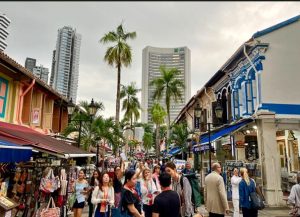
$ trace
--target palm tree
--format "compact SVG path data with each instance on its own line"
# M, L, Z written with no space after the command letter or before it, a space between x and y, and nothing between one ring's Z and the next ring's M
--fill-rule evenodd
M104 60L110 65L117 68L117 85L116 108L116 114L115 118L116 124L119 124L120 102L120 90L121 74L121 70L122 66L126 67L130 65L132 61L132 57L131 48L126 42L128 39L132 39L136 38L136 32L125 32L121 23L117 28L116 31L111 31L105 34L100 40L101 43L105 44L110 43L114 43L114 45L108 48L105 53Z
M63 132L63 135L68 136L72 133L76 132L79 133L80 127L80 120L79 122L80 119L82 124L81 131L81 140L79 146L80 148L82 145L84 150L89 150L89 148L92 144L92 146L96 144L95 142L93 133L91 129L92 124L94 121L96 117L92 117L91 114L88 101L80 101L79 103L79 107L83 108L81 110L77 109L74 112L71 119L75 121L70 122ZM97 109L96 114L100 111L104 111L104 106L102 102L96 102L94 103Z
M169 139L170 121L170 104L172 99L176 104L180 99L182 102L182 88L184 88L185 87L183 81L175 77L181 73L177 68L167 68L164 66L160 66L160 70L161 76L151 81L150 84L151 86L155 86L155 90L154 93L153 98L157 100L161 100L164 95L165 99L165 103L167 114L168 119L167 123L168 125L167 136L167 140Z
M135 82L131 82L131 84L127 86L122 85L121 94L120 93L120 98L123 99L122 104L122 111L125 111L124 117L130 120L130 126L133 131L133 117L136 123L140 116L140 111L139 113L140 107L140 103L136 95L141 89L136 88L136 86Z
M186 150L186 146L187 140L189 133L187 129L187 125L186 122L182 122L184 123L174 124L172 127L171 140L174 141L177 146L181 148L182 156L182 160L184 157L184 151Z
M153 134L149 132L145 132L143 138L143 146L146 151L147 154L148 152L151 148L153 144Z
M122 134L119 129L118 125L116 125L114 119L111 117L106 119L101 116L94 120L94 121L92 125L92 132L94 133L96 142L97 141L101 141L101 139L104 143L104 144L108 143L112 145L112 148L115 155L117 151L119 145L119 141L120 137L121 139L123 138Z
M154 103L153 107L151 109L151 114L153 123L155 123L156 127L156 156L159 157L160 151L160 139L159 135L160 129L160 125L164 123L165 116L167 115L166 111L165 110L160 104L156 103Z

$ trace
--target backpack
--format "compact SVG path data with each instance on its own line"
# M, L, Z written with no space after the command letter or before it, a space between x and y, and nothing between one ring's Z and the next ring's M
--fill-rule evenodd
M182 190L183 188L183 177L186 177L188 180L191 186L192 192L192 200L191 200L195 208L196 207L200 207L203 202L203 198L200 191L199 182L198 178L197 178L195 173L191 173L193 174L182 174L180 179L180 183Z

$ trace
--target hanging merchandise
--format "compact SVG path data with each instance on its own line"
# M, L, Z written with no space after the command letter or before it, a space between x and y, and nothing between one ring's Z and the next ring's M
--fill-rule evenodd
M40 185L39 189L44 192L47 193L52 193L56 190L58 189L58 181L55 177L53 173L53 169L52 168L48 168L44 171L46 172L48 169L48 173L46 173L47 175L41 179Z
M54 201L52 197L51 197L46 208L42 209L39 217L60 217L60 208L56 207ZM50 203L52 204L51 209L50 207Z
M60 182L60 191L59 195L65 196L67 192L67 183L68 185L67 177L65 169L61 169Z

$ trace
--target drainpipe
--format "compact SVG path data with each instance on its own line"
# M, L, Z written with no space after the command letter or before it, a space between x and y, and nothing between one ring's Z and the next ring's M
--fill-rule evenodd
M19 125L20 125L24 124L22 122L22 117L21 112L23 108L23 103L24 97L34 85L36 80L34 78L31 83L25 91L21 94L20 93L19 100L18 108L17 110L18 114L18 118L17 120Z

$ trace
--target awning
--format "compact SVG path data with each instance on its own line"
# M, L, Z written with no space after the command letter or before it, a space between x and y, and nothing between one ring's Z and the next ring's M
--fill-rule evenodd
M4 163L21 162L25 162L29 161L31 156L32 156L32 149L31 147L27 147L16 144L2 140L0 140L0 163Z
M218 139L234 132L240 129L246 125L254 121L252 120L254 119L244 119L240 121L239 121L236 123L229 125L226 126L216 130L211 131L210 134L210 142L213 142ZM209 149L208 146L204 146L203 145L208 144L209 142L209 134L207 133L203 134L199 137L199 144L194 146L193 149L193 151L200 151L207 150ZM199 146L201 146L204 147L199 150Z
M0 138L7 138L8 141L11 141L13 139L17 139L21 141L22 145L27 144L37 150L48 153L52 153L57 156L63 158L78 157L86 157L95 156L95 154L90 153L79 148L68 144L61 140L57 140L48 135L42 134L28 127L13 124L2 122L0 122Z
M170 150L168 154L171 155L176 155L180 153L181 152L181 148L177 146L175 147L174 147Z

